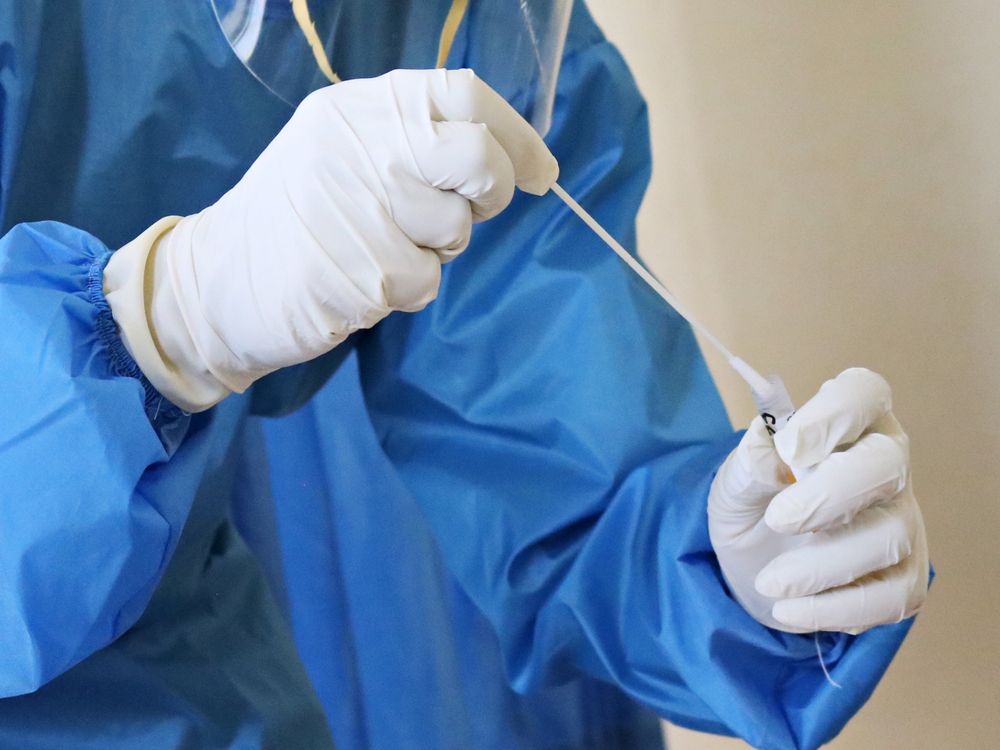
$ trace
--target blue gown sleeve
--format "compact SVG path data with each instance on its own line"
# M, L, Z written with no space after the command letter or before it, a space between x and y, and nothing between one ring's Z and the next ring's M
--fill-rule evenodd
M394 315L355 342L368 412L383 447L430 524L451 572L496 629L510 682L519 692L584 673L607 680L677 724L711 732L738 735L757 747L784 750L815 748L832 737L869 696L910 624L879 628L855 638L823 633L818 640L839 690L825 681L813 638L775 632L755 622L727 592L708 538L705 501L714 472L737 441L688 325L656 297L551 194L540 198L519 193L509 211L477 228L471 248L447 267L438 301L416 316ZM566 55L549 142L562 167L562 184L629 247L635 244L634 221L649 175L650 157L645 106L619 53L599 38Z
M120 340L102 291L102 271L111 252L92 236L60 223L18 224L0 239L0 317L6 329L0 339L0 628L0 698L31 692L117 637L136 620L149 599L177 539L194 494L185 477L164 478L156 465L166 462L184 436L190 419L160 397L144 379ZM159 482L160 492L148 492L150 477Z

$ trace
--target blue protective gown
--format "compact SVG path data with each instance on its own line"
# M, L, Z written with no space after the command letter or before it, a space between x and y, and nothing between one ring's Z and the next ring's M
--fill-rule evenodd
M655 748L660 742L655 714L704 731L738 734L763 749L813 748L832 737L868 697L910 624L878 628L859 637L823 636L827 662L843 689L831 689L817 663L812 638L778 633L755 623L727 593L706 533L705 498L716 467L737 441L688 327L647 290L553 197L518 195L508 212L476 229L470 250L445 269L439 300L419 315L396 314L313 363L277 373L204 414L185 415L151 389L121 343L100 286L108 254L163 215L197 212L232 186L291 113L235 60L205 1L41 0L0 5L0 382L0 748L327 748L334 737L340 748ZM628 245L650 167L645 107L625 64L579 4L571 23L549 144L562 165L563 184ZM450 65L475 62L475 40L459 36ZM360 70L369 45L352 50Z

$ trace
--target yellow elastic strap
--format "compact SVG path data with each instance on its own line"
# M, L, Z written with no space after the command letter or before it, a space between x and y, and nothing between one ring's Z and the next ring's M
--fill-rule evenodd
M332 83L339 83L341 79L332 68L312 20L307 0L290 0L294 17L313 54L316 64L325 77ZM444 67L450 52L456 34L468 6L468 0L453 0L440 33L438 52L435 67L439 68Z
M294 17L310 47L318 67L325 77L332 83L338 83L342 80L333 70L311 18L307 0L290 0Z
M440 68L444 67L450 52L456 34L467 8L468 0L453 0L441 30L437 58L435 67Z

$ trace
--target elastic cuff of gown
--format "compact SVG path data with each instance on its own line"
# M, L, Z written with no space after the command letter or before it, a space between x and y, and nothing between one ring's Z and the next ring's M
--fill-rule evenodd
M144 390L144 408L152 421L162 421L185 416L185 412L166 398L151 384L125 346L113 317L111 308L104 294L103 287L104 270L114 252L107 250L91 264L88 274L87 289L89 301L97 308L97 332L102 342L108 350L113 367L117 374L139 380Z

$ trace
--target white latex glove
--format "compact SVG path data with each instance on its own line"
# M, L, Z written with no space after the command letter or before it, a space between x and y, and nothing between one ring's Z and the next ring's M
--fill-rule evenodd
M543 195L557 178L558 164L536 132L496 93L467 70L398 70L374 79L348 81L312 93L239 182L214 205L193 216L163 219L114 255L105 272L105 292L129 350L153 385L173 402L190 411L202 410L275 369L312 359L332 349L355 330L370 327L394 310L418 311L436 297L442 265L468 246L472 223L494 217L510 203L515 188Z
M759 416L720 469L708 496L709 533L722 570L734 596L755 619L770 627L790 632L839 631L855 634L880 624L897 622L916 613L927 596L929 561L923 520L910 484L908 438L891 412L891 390L883 378L867 369L849 369L823 386L772 440ZM787 467L816 467L800 481L792 483Z

